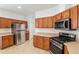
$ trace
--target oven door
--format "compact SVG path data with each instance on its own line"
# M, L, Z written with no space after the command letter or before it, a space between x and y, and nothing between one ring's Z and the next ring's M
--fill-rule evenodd
M63 45L61 43L61 46L60 46L54 42L50 42L50 49L51 53L56 54L63 54Z

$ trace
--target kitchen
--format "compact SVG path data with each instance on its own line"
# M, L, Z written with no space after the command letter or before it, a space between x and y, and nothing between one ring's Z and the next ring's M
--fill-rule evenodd
M79 40L79 33L78 35L79 31L78 29L79 27L79 22L78 24L79 20L78 21L79 17L79 5L69 4L59 4L57 5L50 5L49 4L48 8L44 5L45 6L41 5L36 6L38 7L38 10L36 12L35 10L35 14L31 14L30 16L25 17L23 16L24 19L26 19L26 21L20 20L18 20L22 18L18 18L14 17L8 18L10 16L3 15L3 17L0 17L0 22L1 22L0 26L1 30L2 34L0 35L2 36L0 41L0 45L1 49L0 51L4 51L5 53L7 52L8 53L7 51L9 51L9 48L14 48L14 47L18 48L16 47L21 46L20 48L22 48L23 51L19 51L19 53L22 52L20 53L25 53L23 52L29 53L33 54L32 53L31 51L28 52L25 52L32 49L37 53L35 54L41 54L39 53L43 52L43 54L79 54L78 49L79 51L79 46L78 48L79 44L78 42ZM20 38L19 33L17 37L16 33L17 34L16 32L21 33L18 31L24 31L25 35L21 34L20 34L22 38ZM21 42L17 44L16 42L18 42L19 40L23 40L23 37L25 39L22 44ZM56 44L57 42L58 46L59 48L54 47L53 45ZM40 7L37 6L43 6L46 9L41 8L42 9L39 9ZM64 39L61 41L59 40L61 40L60 36L64 37L62 38ZM25 44L25 46L24 47L23 49L22 46L20 45L22 45ZM30 44L30 40L31 41L32 41L30 46L29 42ZM20 9L21 7L22 6L17 7ZM21 24L22 25L25 25L23 26L22 27L21 29ZM25 47L26 46L28 46L29 45L29 47L26 48ZM11 35L9 36L7 38L7 35ZM54 41L56 38L56 43ZM14 51L12 50L9 52L12 53L11 51ZM27 5L23 6L26 7ZM15 40L16 40L18 41L15 42ZM33 5L28 5L30 6L31 6ZM12 25L13 23L14 25L14 26ZM2 32L3 31L4 28L4 32ZM30 47L31 45L33 47ZM15 18L17 19L12 19ZM5 12L4 14L6 14ZM5 32L6 30L6 34ZM53 44L52 42L53 40ZM63 42L63 43L61 42L64 41ZM57 41L58 42L59 42L58 44ZM61 43L63 44L59 44ZM17 48L16 50L18 50ZM7 50L5 51L3 50ZM17 53L16 51L15 53ZM50 9L49 7L50 6ZM4 19L6 20L3 20ZM20 29L17 29L18 28ZM9 38L10 37L12 38ZM16 37L18 38L15 38ZM13 41L10 41L11 40ZM3 42L5 43L2 43ZM24 50L24 49L25 48L25 50ZM28 50L27 49L28 48Z

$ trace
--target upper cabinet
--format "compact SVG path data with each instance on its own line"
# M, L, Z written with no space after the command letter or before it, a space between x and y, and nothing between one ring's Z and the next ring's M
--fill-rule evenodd
M43 21L43 25L42 23L43 28L47 28L48 20L48 18L46 17L42 19Z
M55 15L55 21L60 20L62 19L61 14L60 12L59 14Z
M8 18L0 17L0 28L11 28L11 24L15 22L19 24L25 24L28 25L26 23L28 22L24 21L13 19Z
M53 28L53 24L52 21L53 23L52 17L46 17L42 18L39 18L35 19L35 27L38 28Z
M35 20L35 26L37 29L39 25L39 21L37 17Z
M72 30L75 30L79 28L79 5L73 7L68 9L51 17L49 16L49 17L40 18L39 21L38 20L36 20L35 24L36 23L36 28L54 28L55 27L55 22L60 20L64 20L69 18L71 19L71 22L70 25ZM38 18L37 19L38 19Z
M70 14L71 16L70 15L71 19L71 29L77 29L78 27L78 6L74 6L76 7L72 7L70 10Z
M4 18L0 18L0 28L10 28L11 26L11 21L9 20Z
M53 22L52 17L48 17L48 21L46 22L48 22L47 27L49 28L53 28Z
M64 11L62 13L62 19L70 18L70 10L69 9Z

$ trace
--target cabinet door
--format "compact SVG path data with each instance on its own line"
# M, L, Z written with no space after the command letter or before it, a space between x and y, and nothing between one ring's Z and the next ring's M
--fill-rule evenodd
M61 20L62 18L61 17L61 13L60 13L56 15L55 14L55 18L56 22L57 20Z
M39 24L38 23L38 19L35 19L35 26L37 29Z
M38 45L38 41L36 40L38 40L37 36L33 36L33 44L36 48Z
M69 18L70 18L70 10L68 10L70 9L66 10L63 12L62 13L62 19Z
M68 50L66 45L64 45L64 54L69 54Z
M47 28L47 25L48 21L47 23L48 19L49 18L43 18L43 28Z
M38 44L39 49L40 48L43 48L43 37L39 36L37 38L38 42L37 40Z
M4 48L8 47L8 37L6 36L2 36L2 48Z
M10 20L2 18L0 21L1 21L0 24L1 24L0 28L11 28L11 25Z
M27 32L25 33L26 39L27 40L29 40L29 32Z
M13 36L14 35L8 35L8 46L10 46L14 45Z
M77 9L78 11L77 6L76 6L72 8L71 8L70 12L71 10L71 29L77 29L78 27L78 22L77 24L78 21L77 19L78 13Z
M53 21L51 17L48 17L47 26L47 28L53 28Z
M52 23L54 29L55 27L55 16L52 17Z
M48 50L49 50L49 38L48 37L44 37L43 42L43 49Z
M38 24L39 28L41 28L43 27L42 19L41 17L39 20L39 26Z

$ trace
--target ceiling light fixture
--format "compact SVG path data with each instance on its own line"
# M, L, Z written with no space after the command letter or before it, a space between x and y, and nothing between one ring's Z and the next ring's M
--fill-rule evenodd
M21 6L16 7L19 9L21 9Z

